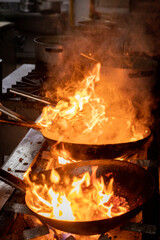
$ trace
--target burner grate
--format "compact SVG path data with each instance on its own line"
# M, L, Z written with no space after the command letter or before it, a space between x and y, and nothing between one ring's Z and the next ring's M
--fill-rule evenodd
M12 88L25 91L25 92L35 94L40 95L40 96L44 94L43 91L44 83L46 80L46 76L43 71L38 71L34 69L26 75L27 76L22 77L21 81L17 81L16 83L12 85ZM8 92L9 94L9 90L8 88Z

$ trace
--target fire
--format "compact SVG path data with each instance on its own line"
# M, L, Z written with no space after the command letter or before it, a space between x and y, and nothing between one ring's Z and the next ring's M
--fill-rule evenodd
M59 151L54 148L52 146L52 152L53 150L54 149L54 154L57 155L58 164L60 165L64 165L68 163L72 163L77 161L73 159L67 154L68 153L64 150L59 150ZM58 154L55 154L56 153Z
M31 181L28 174L25 175L25 181L27 182L26 201L27 205L35 212L43 216L53 219L72 221L87 221L103 219L115 217L125 213L129 210L129 206L127 202L123 197L115 196L114 194L113 187L114 179L108 174L106 182L101 175L98 179L96 176L96 172L97 168L95 165L92 169L92 173L86 172L80 175L71 177L65 175L61 177L58 172L54 169L50 172L49 179L43 174L43 180L38 181Z
M42 117L38 122L39 125L54 132L54 135L58 135L58 140L63 131L63 138L68 138L68 129L70 129L70 136L74 137L75 134L81 133L79 138L84 138L89 133L93 133L96 140L98 135L101 135L102 131L102 127L108 120L105 114L105 106L102 99L96 96L95 91L95 83L100 80L100 65L98 62L95 66L91 74L81 82L80 90L76 91L75 96L70 96L67 101L60 100L57 104L55 108L52 106L48 106L43 109Z
M59 141L65 141L77 143L103 144L112 143L120 143L124 142L135 141L143 138L146 133L146 127L141 124L137 126L137 123L127 115L127 117L117 117L110 113L103 98L97 95L95 89L96 89L96 85L100 80L100 71L101 67L100 63L96 63L91 73L78 85L78 89L73 96L69 96L67 101L63 100L60 100L55 107L51 106L47 106L43 108L41 119L37 123L42 129L43 134L47 137Z

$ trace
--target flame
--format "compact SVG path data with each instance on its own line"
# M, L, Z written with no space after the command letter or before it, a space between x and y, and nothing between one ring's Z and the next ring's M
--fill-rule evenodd
M113 177L105 182L102 176L97 179L96 174L97 167L92 167L92 174L86 172L80 175L70 178L65 175L62 179L57 171L53 169L48 179L43 175L42 180L37 182L38 181L30 181L29 173L25 174L25 181L27 182L26 201L27 205L35 212L41 215L49 218L61 220L76 221L87 221L111 218L115 216L118 216L128 211L129 207L125 199L114 195L113 186L114 181Z
M117 113L109 113L109 106L106 111L106 105L110 105L109 103L105 103L104 98L98 96L95 91L96 87L96 83L100 82L100 73L101 63L96 63L91 73L78 85L78 89L73 96L69 96L67 100L60 100L55 107L51 106L47 106L43 108L41 119L37 123L42 129L42 133L47 137L59 141L63 141L61 140L77 143L103 144L112 143L119 143L132 141L136 141L143 138L147 134L146 127L141 124L137 128L137 123L128 117L130 116L128 114L127 117L118 117L113 115Z
M68 101L61 100L57 103L56 107L50 106L44 107L43 110L41 119L36 123L41 126L54 132L54 135L58 134L58 139L59 141L63 131L63 138L69 138L68 134L73 137L73 135L80 133L79 141L82 135L82 140L88 133L92 133L97 140L97 136L101 135L102 131L102 127L108 120L105 114L106 114L105 107L104 103L102 99L96 96L95 91L95 83L100 80L100 67L101 67L100 63L97 63L89 76L82 81L81 84L80 89L76 91L74 96L68 97ZM54 130L57 129L58 133ZM67 131L70 130L70 133Z
M64 165L68 163L72 163L77 161L75 160L70 157L69 156L65 150L61 150L57 151L56 148L54 152L56 151L57 152L58 164L60 165Z

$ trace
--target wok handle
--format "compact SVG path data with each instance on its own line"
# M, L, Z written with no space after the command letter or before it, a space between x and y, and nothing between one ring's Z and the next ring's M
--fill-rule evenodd
M11 88L9 91L12 93L25 97L38 101L45 104L49 105L52 103L46 99L35 95L30 93L27 93L21 90L16 90L18 89Z
M42 97L29 93L25 93L27 92L17 89L11 88L9 91L12 93L25 97L27 97L27 98L35 100L48 105L52 105L53 107L58 103L55 101L51 101L44 97ZM63 97L62 100L65 101L69 102L69 98Z
M32 128L36 130L41 130L41 126L40 128L36 123L33 123L21 122L10 120L0 119L0 123L3 123L11 125L19 126L23 127Z
M100 62L94 58L91 57L83 53L80 53L81 56L86 58L87 59L92 61L96 63Z
M26 187L24 181L19 178L6 171L1 168L0 169L0 180L1 180L6 183L15 188L23 192L27 191L26 190Z
M26 122L30 123L32 122L26 119L26 118L19 114L11 110L4 106L0 103L0 112L1 112L15 119L16 120L20 121L21 122Z

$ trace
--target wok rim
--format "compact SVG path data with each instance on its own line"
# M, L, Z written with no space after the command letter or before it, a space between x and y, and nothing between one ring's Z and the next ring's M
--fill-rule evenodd
M116 146L114 147L128 144L133 144L137 143L137 144L146 140L149 139L152 134L152 132L150 128L146 128L147 131L146 136L138 140L128 142L112 143L104 144L106 143L100 144L102 143L93 143L93 144L89 142L87 143L83 143L79 142L78 144L78 142L66 141L62 139L60 140L59 138L59 140L55 138L56 139L50 138L45 135L48 135L44 133L43 128L41 131L42 134L46 140L55 141L53 142L68 144L78 145L85 146L90 146L94 147L95 145L95 147L102 146Z

